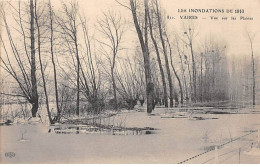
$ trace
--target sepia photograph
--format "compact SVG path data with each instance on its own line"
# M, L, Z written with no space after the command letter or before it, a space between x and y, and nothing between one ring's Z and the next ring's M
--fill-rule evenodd
M0 164L206 164L260 164L260 9L260 0L85 0L0 0Z

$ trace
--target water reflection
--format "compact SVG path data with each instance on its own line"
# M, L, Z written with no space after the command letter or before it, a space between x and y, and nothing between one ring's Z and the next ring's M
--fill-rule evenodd
M85 125L87 126L67 126L61 127L63 126L57 127L52 127L48 129L48 133L63 134L96 134L115 135L146 135L155 134L157 129L149 127L141 128L131 128L117 127L107 128L91 126Z

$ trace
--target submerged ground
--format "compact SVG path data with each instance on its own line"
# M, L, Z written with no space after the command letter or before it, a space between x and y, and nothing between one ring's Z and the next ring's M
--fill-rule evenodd
M130 132L119 135L114 135L103 133L71 133L65 134L59 133L49 133L49 126L38 124L34 125L30 124L17 124L10 126L1 126L1 158L3 163L182 163L260 163L260 159L259 148L257 148L257 134L256 130L260 129L260 109L227 109L205 108L198 107L191 109L174 109L156 108L151 116L141 110L134 110L120 113L114 117L117 119L125 120L125 127L150 127L159 129L148 135L137 135ZM219 148L217 162L216 157L215 146L219 146L225 143L229 143ZM9 151L15 153L15 157L5 156ZM196 157L193 156L200 155Z

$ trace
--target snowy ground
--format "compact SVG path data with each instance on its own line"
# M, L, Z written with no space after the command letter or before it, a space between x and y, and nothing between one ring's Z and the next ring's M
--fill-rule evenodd
M200 111L210 110L214 110L205 108L203 110L197 109L188 111L175 109L174 110L158 108L152 113L155 115L148 115L144 112L133 111L121 113L118 117L126 118L126 127L151 127L159 129L155 134L145 135L125 135L91 134L62 134L48 133L49 127L42 125L18 124L11 126L1 126L1 158L3 163L179 163L187 159L204 152L217 145L223 144L256 130L260 129L260 112L250 112L251 110L246 110L234 111L242 114L204 114ZM219 158L217 163L260 163L260 159L259 148L256 148L257 136L257 132L247 136L226 145L218 151ZM199 157L186 162L187 163L203 163L208 159L213 159L206 163L215 163L215 151L211 151ZM14 152L16 156L11 158L5 155L6 152ZM201 117L209 119L203 120L196 120ZM244 146L239 153L239 148ZM254 143L253 147L250 145Z

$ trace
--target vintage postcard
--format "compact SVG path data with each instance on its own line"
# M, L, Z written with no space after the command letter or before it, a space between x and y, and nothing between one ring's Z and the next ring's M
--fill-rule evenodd
M260 0L86 0L0 0L0 144L0 164L7 164L260 164L260 9Z

